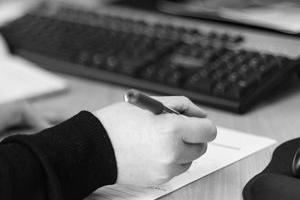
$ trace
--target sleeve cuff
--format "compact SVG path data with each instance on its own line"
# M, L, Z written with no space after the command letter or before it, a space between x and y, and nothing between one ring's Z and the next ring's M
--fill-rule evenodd
M15 136L5 139L3 143L20 143L29 147L41 163L46 173L48 190L50 199L58 199L61 193L63 199L82 199L98 188L105 185L114 184L117 178L117 166L113 148L108 135L105 129L98 119L92 114L86 111L82 111L70 119L54 127L47 129L36 135L24 136Z

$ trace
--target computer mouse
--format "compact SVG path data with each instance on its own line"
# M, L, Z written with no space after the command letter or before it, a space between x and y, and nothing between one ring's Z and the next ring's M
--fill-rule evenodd
M285 142L279 145L274 151L271 159L265 169L253 177L245 186L243 190L243 194L244 200L272 200L276 199L299 200L300 192L299 188L300 184L300 137Z
M292 166L292 170L293 176L298 177L296 178L300 178L300 146L296 151L293 158Z

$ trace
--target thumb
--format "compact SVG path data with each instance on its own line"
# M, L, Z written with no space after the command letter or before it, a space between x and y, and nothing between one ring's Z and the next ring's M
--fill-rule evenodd
M182 114L193 117L198 117L203 118L207 117L207 113L202 109L198 106L193 103L189 98L182 96L168 96L170 97L164 96L166 97L152 97L159 101L163 103L164 105L173 109L181 113Z

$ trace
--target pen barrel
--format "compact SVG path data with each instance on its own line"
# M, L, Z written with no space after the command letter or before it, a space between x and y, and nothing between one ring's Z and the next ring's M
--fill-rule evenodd
M155 114L161 114L164 110L164 105L160 102L153 99L139 92L134 90L130 90L126 95L126 101L139 107L143 109L146 109L150 111Z

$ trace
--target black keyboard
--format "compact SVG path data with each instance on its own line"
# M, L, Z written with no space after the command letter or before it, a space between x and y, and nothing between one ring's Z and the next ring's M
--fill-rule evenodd
M236 112L243 113L255 103L264 95L291 75L298 66L299 59L291 58L286 56L240 48L245 39L243 36L215 31L203 31L198 28L188 27L156 22L152 22L100 12L95 12L62 5L55 9L44 4L43 6L2 28L1 32L7 40L12 51L38 63L49 69L113 83L169 95L183 95L187 96L196 102Z

